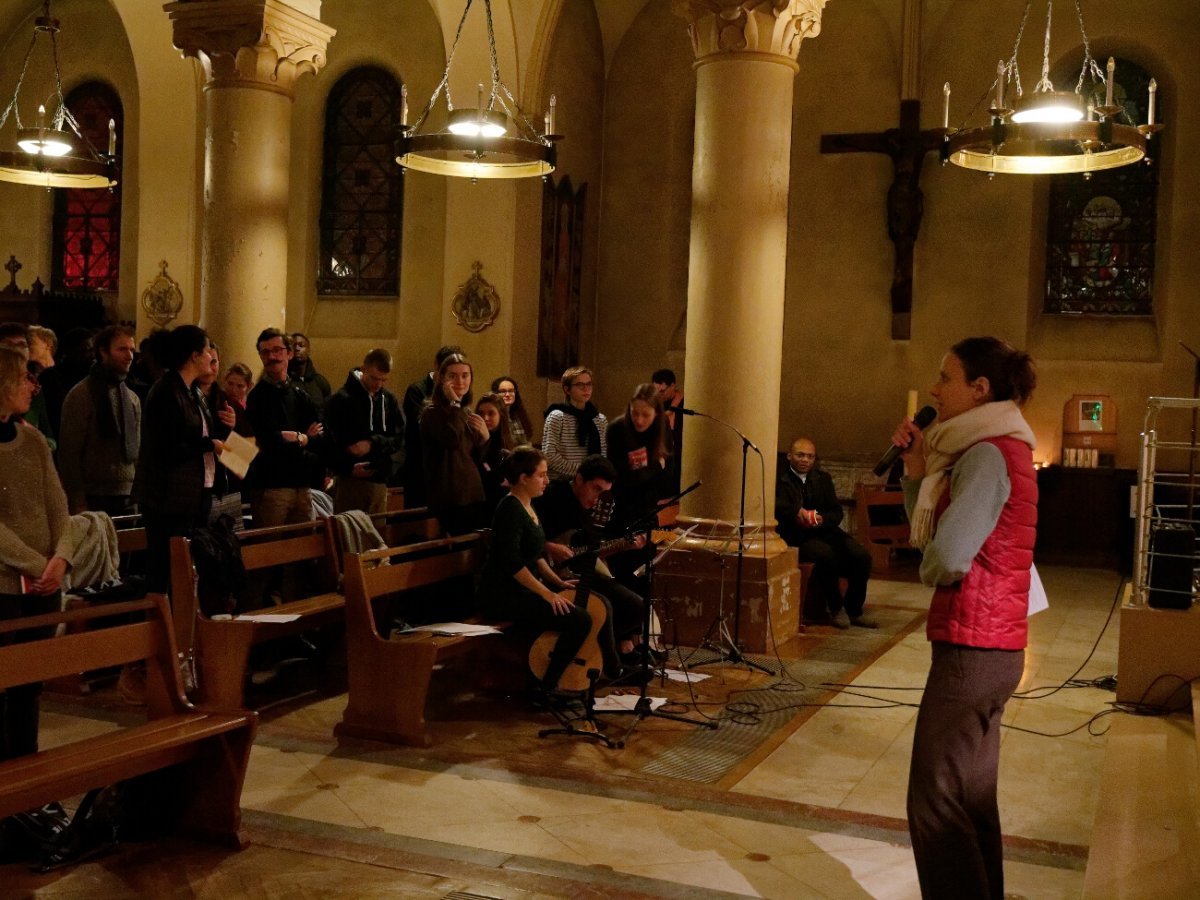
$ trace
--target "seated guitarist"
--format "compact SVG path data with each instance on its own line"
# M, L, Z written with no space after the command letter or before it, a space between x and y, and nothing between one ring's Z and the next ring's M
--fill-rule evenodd
M493 516L491 542L479 584L477 597L481 611L488 617L511 621L526 630L534 632L555 631L559 635L540 686L547 693L555 689L563 672L585 642L592 627L592 620L587 610L574 604L572 595L574 586L554 572L544 554L544 532L531 502L544 492L549 481L546 458L541 452L529 446L514 451L504 465L511 492L500 501Z
M590 455L583 460L572 480L565 482L553 482L534 503L545 533L554 536L544 545L552 563L560 572L565 568L582 573L584 565L591 566L591 559L574 559L590 537L605 526L612 512L610 507L598 522L596 513L602 508L601 496L610 496L616 473L612 463L603 455ZM614 579L602 561L597 561L595 573L590 583L594 593L606 601L610 625L602 630L600 640L607 675L619 670L621 661L634 664L635 639L641 634L644 605L642 598ZM639 548L645 546L645 535L640 535L621 548Z

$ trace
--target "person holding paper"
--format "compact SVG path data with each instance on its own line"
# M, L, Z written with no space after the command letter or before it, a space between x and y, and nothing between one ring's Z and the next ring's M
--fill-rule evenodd
M923 550L920 578L935 587L926 633L932 644L932 662L917 719L908 786L908 820L923 898L990 898L1000 900L1004 896L1000 821L997 800L1000 723L1006 701L1019 684L1023 671L1037 515L1037 482L1032 457L1035 439L1020 410L1037 386L1032 357L991 336L961 340L943 357L940 374L931 391L939 416L925 434L907 417L894 431L893 443L902 448L906 474L902 482L912 527L912 543Z
M166 335L161 348L166 372L151 389L142 414L140 450L133 492L142 510L147 542L146 579L148 592L166 595L169 582L169 543L171 536L183 536L206 523L217 475L216 456L225 445L214 437L214 423L207 407L194 385L202 373L213 371L213 349L206 331L195 325L179 325Z

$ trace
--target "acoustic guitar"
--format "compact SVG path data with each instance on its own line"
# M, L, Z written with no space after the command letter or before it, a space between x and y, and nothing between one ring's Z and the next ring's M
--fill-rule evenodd
M589 671L603 671L603 658L598 638L607 618L607 605L591 593L591 582L598 556L595 552L589 551L574 557L587 559L589 564L585 572L577 573L579 580L574 601L576 606L584 606L591 618L591 629L576 655L568 664L555 687L563 691L582 692L590 689ZM529 654L529 669L540 683L549 667L550 656L559 638L559 632L546 630L535 640ZM589 524L575 532L568 542L572 545L579 543L581 537L595 535L607 523L612 511L611 496L606 502L603 498L591 512Z
M599 597L592 595L582 579L575 598L576 605L584 605L591 617L592 626L581 648L569 663L555 686L562 691L582 692L588 690L590 683L589 670L603 671L603 657L598 640L599 633L607 617L607 607ZM539 682L543 679L548 668L551 654L559 638L559 632L546 631L535 640L529 654L530 671Z

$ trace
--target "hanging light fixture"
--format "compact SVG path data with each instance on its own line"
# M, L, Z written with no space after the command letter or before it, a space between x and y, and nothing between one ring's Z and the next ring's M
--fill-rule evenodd
M50 13L50 0L44 0L42 15L35 18L33 37L27 50L13 94L0 116L0 180L49 188L109 188L117 184L116 143L115 121L109 120L108 153L100 154L84 134L64 101L58 55L57 37L60 22ZM42 35L48 35L54 70L54 90L49 99L53 110L48 114L45 104L39 104L35 126L22 125L19 104L20 94L30 61ZM4 128L10 117L15 127L15 141L8 141Z
M1148 122L1135 126L1123 106L1114 101L1115 62L1111 57L1104 72L1091 54L1079 0L1074 0L1084 47L1084 58L1075 92L1057 91L1048 77L1053 0L1046 2L1046 25L1041 78L1028 96L1022 90L1017 55L1033 1L1028 0L1010 60L998 62L995 80L988 92L992 97L990 126L952 129L949 124L950 83L944 86L943 127L946 133L942 149L942 161L993 174L1046 174L1085 173L1132 164L1146 157L1147 141L1164 126L1154 122L1157 83L1152 78L1149 84ZM1090 82L1090 94L1096 93L1100 83L1105 85L1105 104L1086 101L1083 90L1085 78ZM1006 96L1006 82L1014 83L1016 98Z
M408 125L407 85L402 88L401 113L401 133L397 142L396 161L402 167L439 175L472 178L517 178L549 175L556 166L555 142L563 137L555 133L556 99L551 97L549 110L543 118L544 131L539 133L522 111L509 89L500 79L490 0L484 0L491 75L490 90L479 84L476 108L454 107L449 87L449 75L465 21L474 0L467 0L441 79L413 127ZM422 132L423 128L439 97L444 93L448 124L442 131Z

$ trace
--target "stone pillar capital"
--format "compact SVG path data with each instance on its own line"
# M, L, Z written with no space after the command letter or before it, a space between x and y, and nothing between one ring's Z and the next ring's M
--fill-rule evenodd
M279 0L186 0L163 6L172 21L174 46L188 56L198 59L204 68L206 90L214 86L258 88L292 97L295 80L305 73L314 74L325 65L327 45L335 33L333 28Z
M816 36L820 33L822 12L827 0L674 0L674 10L688 21L688 28L697 62L702 63L733 54L771 55L795 68L801 42L804 38Z

